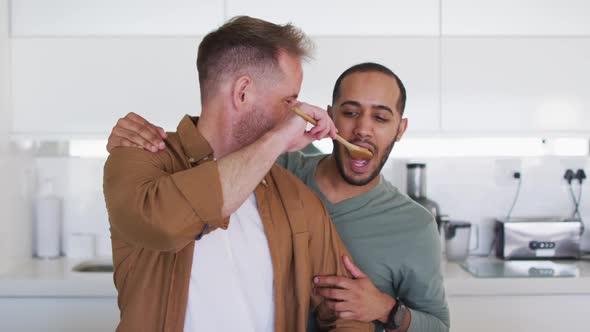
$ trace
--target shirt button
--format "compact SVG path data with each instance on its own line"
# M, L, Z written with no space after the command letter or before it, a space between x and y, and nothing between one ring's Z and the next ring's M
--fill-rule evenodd
M189 163L195 163L195 159L191 157L190 159L189 157L189 161L188 159Z
M263 180L261 181L263 185L267 186L267 181L265 179L261 179Z

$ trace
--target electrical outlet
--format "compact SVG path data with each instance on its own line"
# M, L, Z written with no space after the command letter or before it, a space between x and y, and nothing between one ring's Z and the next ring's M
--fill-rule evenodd
M503 186L514 185L515 179L514 174L517 172L522 175L522 163L521 159L513 158L505 158L503 159L498 159L495 161L494 174L494 182L498 185Z

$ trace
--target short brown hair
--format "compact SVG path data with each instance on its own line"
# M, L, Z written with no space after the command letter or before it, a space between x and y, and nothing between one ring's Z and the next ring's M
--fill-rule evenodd
M238 16L231 19L219 28L207 34L199 45L197 59L197 65L202 101L216 90L220 81L229 77L247 74L255 75L275 72L279 69L278 60L279 53L283 51L303 59L310 57L313 46L311 42L302 31L291 24L279 25L259 19L246 16Z

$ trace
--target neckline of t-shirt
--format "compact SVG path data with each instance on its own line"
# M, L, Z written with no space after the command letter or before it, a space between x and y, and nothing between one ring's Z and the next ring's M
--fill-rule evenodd
M310 184L313 190L317 193L328 210L329 212L334 211L338 208L343 208L340 206L346 206L345 211L354 210L366 204L370 200L377 195L382 188L384 179L382 174L379 174L380 180L376 186L367 192L357 196L352 197L337 203L332 203L319 188L316 178L316 173L319 162L330 155L321 155L313 160L311 167L310 178Z

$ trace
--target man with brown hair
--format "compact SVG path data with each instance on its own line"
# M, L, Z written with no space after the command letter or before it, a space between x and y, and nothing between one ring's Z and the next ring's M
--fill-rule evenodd
M432 214L402 193L384 178L380 173L394 146L402 137L408 125L408 119L404 117L407 90L398 76L385 66L374 63L361 63L346 69L338 78L334 86L331 105L328 110L341 136L350 142L370 149L373 153L371 160L355 160L342 145L335 141L332 153L325 155L309 155L298 152L284 153L276 162L294 174L318 194L330 214L338 232L358 266L344 258L345 265L354 277L320 276L314 279L314 292L326 298L328 306L341 317L375 323L377 331L413 332L417 331L438 332L449 331L449 310L446 301L441 270L441 256L436 225ZM107 149L111 152L116 146L129 145L142 147L149 151L151 145L157 149L161 139L158 128L136 114L130 113L118 122L109 138ZM314 320L310 319L309 332L318 330Z
M294 176L273 163L284 152L299 150L314 139L335 135L335 126L323 110L296 101L302 81L301 59L308 55L308 42L302 32L291 25L278 25L248 17L236 17L206 36L199 47L197 63L201 93L202 112L199 118L184 117L175 132L167 135L165 150L154 153L132 148L113 149L104 168L104 190L111 228L115 273L114 277L121 317L117 331L225 331L237 329L241 331L305 331L309 307L315 310L322 329L337 331L371 331L371 324L339 319L324 304L321 297L311 295L312 277L316 275L350 276L343 265L341 257L349 255L319 198ZM296 105L320 124L305 133L305 122L287 111Z

